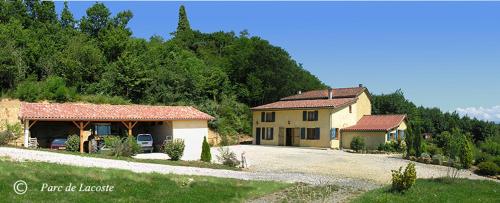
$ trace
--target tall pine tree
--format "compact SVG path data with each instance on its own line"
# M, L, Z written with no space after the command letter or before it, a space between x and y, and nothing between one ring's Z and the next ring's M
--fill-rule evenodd
M178 24L177 28L176 33L180 33L188 31L192 31L191 30L188 18L186 13L185 8L182 4L179 9L179 17Z
M75 21L73 16L68 7L68 2L64 2L64 7L61 14L61 18L60 22L62 27L65 28L74 28L75 24Z
M174 40L178 42L178 44L182 47L188 48L189 47L193 44L194 38L194 34L190 27L189 21L186 12L185 8L182 4L179 9L179 16L177 29L173 36L175 36Z

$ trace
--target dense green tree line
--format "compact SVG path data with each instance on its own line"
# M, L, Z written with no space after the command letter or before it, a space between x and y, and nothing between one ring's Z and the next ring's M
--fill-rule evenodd
M482 121L475 118L471 118L467 116L461 116L454 112L443 112L437 108L418 107L413 103L405 98L402 91L399 90L391 94L373 95L372 98L372 114L407 114L410 127L412 132L420 134L423 133L430 133L435 138L439 140L442 133L445 132L452 132L455 130L459 130L465 133L470 133L471 139L476 143L482 142L488 138L496 136L500 136L500 127L496 124L492 122Z
M169 40L156 35L148 39L135 38L127 25L133 16L131 11L122 11L113 16L103 3L96 3L87 10L85 16L78 20L74 18L66 2L60 16L56 14L54 3L49 1L27 0L25 1L0 1L0 90L3 95L14 96L28 101L51 100L60 102L76 100L82 100L94 102L155 104L172 105L193 105L218 118L209 124L225 135L250 132L250 114L249 107L273 101L301 90L325 88L324 84L294 61L286 51L256 36L249 36L247 31L243 31L238 35L232 32L203 33L190 27L185 7L180 7L178 26Z

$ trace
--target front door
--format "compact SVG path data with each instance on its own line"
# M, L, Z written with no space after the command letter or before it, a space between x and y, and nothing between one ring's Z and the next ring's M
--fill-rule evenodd
M285 132L283 131L285 131L283 127L281 127L279 128L278 141L278 145L280 146L284 146L284 140L285 134L284 136Z
M293 129L291 128L286 128L286 146L292 146L293 133Z

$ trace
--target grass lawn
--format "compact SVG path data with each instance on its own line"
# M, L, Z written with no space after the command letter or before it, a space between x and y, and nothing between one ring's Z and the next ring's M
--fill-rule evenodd
M394 193L390 191L389 192L390 186L370 191L353 200L352 202L403 202L457 202L500 202L500 183L486 180L479 180L459 179L455 181L445 178L440 178L438 179L417 179L416 184L405 193Z
M204 168L221 169L240 171L241 169L236 167L232 167L220 164L203 162L201 161L180 161L182 160L176 161L167 160L153 159L138 159L130 157L120 157L110 156L103 153L95 153L91 154L87 153L72 152L61 150L52 150L41 148L36 150L59 153L75 155L89 157L101 158L121 160L130 161L132 162L151 163L169 165L180 166L184 166Z
M198 176L165 175L152 173L135 173L122 170L76 167L56 164L37 162L13 162L5 158L0 157L0 196L3 202L146 202L240 202L246 199L257 197L278 191L291 186L291 184L267 181L249 181ZM114 190L106 192L86 192L80 191L80 184L87 186L103 186L107 185L114 186ZM24 180L28 186L27 192L22 195L16 194L13 189L13 184L18 180ZM62 186L62 192L55 192L41 191L44 184ZM65 192L65 187L70 184L76 186L76 192Z

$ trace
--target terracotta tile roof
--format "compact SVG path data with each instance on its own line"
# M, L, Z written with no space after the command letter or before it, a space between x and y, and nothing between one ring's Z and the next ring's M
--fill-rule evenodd
M316 90L304 92L303 93L281 98L281 100L288 100L309 99L324 99L328 98L328 89L324 89L326 90ZM334 88L333 91L333 98L341 98L352 97L356 97L363 92L366 88L364 87L353 87L349 88Z
M354 102L358 99L356 98L336 98L338 99L333 98L335 99L326 99L304 100L298 100L278 101L276 102L263 105L252 108L252 110L274 109L278 109L309 108L337 108Z
M399 126L404 119L405 119L406 115L364 115L355 125L345 128L343 128L342 131L388 131L395 128Z
M19 117L21 119L48 120L88 120L111 121L138 121L183 120L210 120L215 118L190 106L158 106L136 105L110 105L63 103L62 104L56 103L46 104L48 103L22 103L20 108Z

